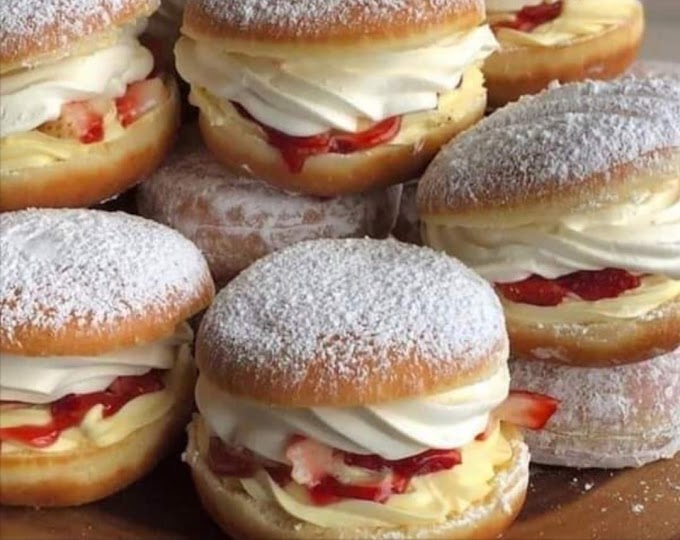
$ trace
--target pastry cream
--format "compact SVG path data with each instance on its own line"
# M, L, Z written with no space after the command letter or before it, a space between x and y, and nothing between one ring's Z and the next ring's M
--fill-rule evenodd
M595 301L584 301L577 298L567 298L559 305L552 307L545 307L513 302L501 297L506 316L509 321L552 324L577 324L604 323L622 319L632 319L641 317L672 301L680 296L680 282L659 276L648 276L643 278L640 287L625 292L618 297L614 298Z
M665 276L671 279L680 279L680 179L661 184L656 192L651 191L623 203L595 210L563 216L549 222L532 223L512 228L473 228L449 224L446 218L424 218L423 236L427 244L457 257L491 282L508 283L522 280L533 274L552 279L578 271L618 268L634 273Z
M377 405L342 408L276 408L229 396L204 376L200 375L196 389L196 404L209 429L225 442L244 447L271 460L286 463L285 449L292 435L302 435L336 449L359 454L376 454L386 459L393 460L409 457L433 448L459 448L467 444L487 427L492 410L506 399L509 391L508 367L504 367L488 379L440 394Z
M480 69L476 67L471 67L465 72L462 82L458 88L440 95L437 107L433 110L411 113L402 117L401 126L398 134L387 145L414 145L428 135L432 130L452 121L459 121L466 115L476 99L483 100L483 76ZM200 108L201 112L213 126L223 126L237 124L248 134L258 138L266 138L264 132L255 124L242 117L236 110L230 102L218 99L201 87L192 87L189 99L192 104Z
M104 447L117 443L135 431L157 420L169 412L176 402L179 391L186 379L194 369L193 362L188 345L181 345L176 353L177 357L174 367L164 374L165 388L160 391L142 395L131 400L112 416L103 419L102 413L103 409L102 405L97 405L90 409L79 426L64 430L52 445L41 448L27 447L17 443L3 441L0 445L0 453L5 454L24 452L56 453L70 451L83 444L93 444L99 447ZM28 425L45 425L51 421L51 415L47 406L36 405L32 406L28 405L24 407L0 407L0 427L4 428Z
M345 528L411 525L445 522L450 516L460 515L475 503L484 499L492 490L492 481L498 471L512 459L513 450L497 422L486 441L473 441L461 448L462 463L449 470L414 477L406 493L393 495L383 504L367 501L347 499L324 506L318 506L310 502L306 489L292 482L283 489L273 481L266 471L262 471L252 478L239 480L245 490L253 499L275 502L289 514L302 521L329 528Z
M436 109L439 101L439 95L455 89L468 69L480 63L497 49L497 42L487 25L415 49L397 50L320 59L309 57L282 59L250 56L227 50L216 49L212 43L194 41L187 37L181 37L175 48L178 73L195 88L199 88L217 100L240 103L259 122L292 136L314 136L335 128L347 132L361 131L363 121L377 122L393 116Z
M570 42L576 39L601 33L630 19L642 8L638 0L564 0L562 14L552 21L541 25L528 32L503 27L496 29L496 35L502 46L512 45L534 47L548 47ZM492 25L501 21L514 19L516 11L522 8L514 9L509 12L501 10L506 2L497 2L498 6L488 5L489 21ZM524 5L535 5L537 2L523 2ZM491 9L497 6L499 10Z

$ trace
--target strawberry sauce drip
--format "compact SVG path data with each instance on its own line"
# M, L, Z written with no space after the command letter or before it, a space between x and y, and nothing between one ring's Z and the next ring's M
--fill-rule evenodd
M574 295L585 301L594 301L609 298L616 298L626 291L634 289L641 285L641 278L621 269L608 268L600 271L580 271L552 280L533 275L522 281L511 283L496 284L497 288L503 296L510 301L538 306L557 306L570 294Z
M396 137L401 127L401 117L397 116L389 118L375 124L368 129L357 133L350 133L333 130L315 136L303 137L294 137L263 124L250 115L245 108L236 103L232 103L242 116L259 125L266 133L269 144L279 150L291 173L300 173L307 159L327 153L348 154L367 149L387 143Z
M558 0L557 2L549 3L544 3L534 6L525 6L517 13L514 20L498 22L492 26L494 30L500 28L508 28L524 32L530 32L541 25L549 22L557 18L561 15L563 8L563 0Z
M62 431L80 424L87 413L96 405L103 405L102 417L106 418L112 416L131 400L142 395L159 391L164 389L164 384L161 378L161 371L153 370L143 375L119 377L104 391L85 394L70 394L50 404L51 422L45 425L37 426L27 425L0 429L0 441L16 442L37 448L43 448L52 445L58 438ZM0 405L8 405L8 402L0 402Z

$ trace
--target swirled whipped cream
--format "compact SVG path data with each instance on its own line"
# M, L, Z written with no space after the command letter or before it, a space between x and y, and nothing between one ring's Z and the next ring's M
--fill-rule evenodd
M111 99L123 96L129 84L143 79L151 73L154 63L152 53L142 46L137 38L145 26L143 21L125 29L116 43L85 55L72 57L3 75L0 79L0 137L31 131L44 123L60 118L62 105L71 102L88 100L101 97Z
M470 442L488 426L491 411L505 400L509 391L508 369L504 367L488 379L440 394L378 405L342 408L276 408L229 396L204 375L200 375L196 389L197 406L210 432L229 444L246 448L263 457L286 464L285 449L293 435L302 435L336 449L358 454L376 454L388 460L396 460L416 455L430 449L449 449L462 447Z
M445 221L425 219L423 234L428 245L452 254L470 266L490 282L504 283L520 281L534 274L551 279L582 270L599 270L610 267L623 269L634 273L658 275L680 280L680 179L668 183L661 189L624 203L593 211L562 216L553 222L534 223L514 228L476 228L448 225Z
M51 403L69 394L82 394L106 390L117 377L142 375L153 369L170 370L177 357L178 346L192 342L192 329L186 324L181 324L175 334L169 338L148 344L122 349L106 354L91 357L67 356L31 358L5 353L0 354L1 367L0 372L0 401L15 401L33 404Z
M348 133L360 131L366 120L377 122L393 116L436 109L440 93L452 91L458 86L466 70L482 61L499 47L489 26L481 26L471 31L451 36L415 49L384 51L367 54L348 54L338 58L303 57L286 59L249 56L215 48L213 44L182 37L175 47L178 73L194 87L203 88L215 97L240 104L259 122L292 136L314 136L334 128Z
M172 45L179 37L186 0L162 0L160 8L150 17L147 31L150 35Z

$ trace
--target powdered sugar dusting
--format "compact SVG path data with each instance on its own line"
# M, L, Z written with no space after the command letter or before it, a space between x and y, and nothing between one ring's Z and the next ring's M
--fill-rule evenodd
M533 199L550 198L556 190L572 188L587 181L593 174L606 173L614 166L635 162L654 150L680 148L680 80L624 78L613 82L589 82L566 85L548 90L537 96L527 97L498 111L452 142L436 157L420 183L418 198L420 209L462 205L504 208L529 197ZM606 190L602 190L602 201L584 199L583 204L606 203ZM592 193L584 191L582 197L592 197Z
M561 400L560 406L543 431L527 433L526 438L535 457L542 463L587 467L614 467L635 466L664 457L672 457L680 448L680 348L674 352L643 362L629 365L601 368L574 367L536 361L526 362L517 360L510 363L512 388L544 393Z
M139 3L131 0L5 0L0 3L0 48L3 61L14 52L21 57L25 50L35 50L43 52L64 47L74 39L84 38L96 32L106 29L119 19L120 13ZM158 1L151 0L146 3L158 6ZM58 28L58 32L50 31L53 27Z
M429 12L448 14L453 11L483 10L482 0L190 0L189 5L195 3L214 20L246 29L266 27L276 35L277 31L308 37L322 36L338 28L357 27L388 24L397 17L404 18L409 22L416 24L424 20Z
M2 256L0 267L0 320L3 340L14 341L16 332L22 325L30 325L48 332L58 332L67 325L76 323L85 330L139 316L162 308L170 301L176 302L191 301L208 278L207 266L198 249L176 232L150 221L126 214L86 210L28 210L0 215L0 252Z
M378 192L332 198L320 198L286 193L267 184L229 171L217 162L196 137L192 142L186 140L161 169L139 187L138 206L142 214L177 229L200 247L206 256L216 279L230 278L260 257L294 243L317 238L335 238L372 236L386 237L392 227L397 215L401 186L395 186Z
M490 286L456 260L433 250L386 240L310 240L285 249L258 261L223 289L204 319L200 333L211 340L211 355L219 359L226 374L232 367L247 368L260 382L269 381L283 393L292 392L305 381L321 358L326 376L320 382L319 392L333 393L338 383L361 388L382 379L387 380L401 367L400 381L414 355L427 360L442 377L474 368L507 341L501 305ZM409 384L416 393L422 383L415 377ZM372 369L367 368L366 358L370 358Z

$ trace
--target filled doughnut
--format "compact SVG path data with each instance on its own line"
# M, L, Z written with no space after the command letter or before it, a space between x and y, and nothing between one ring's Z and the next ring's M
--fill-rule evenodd
M22 2L0 2L0 157L0 211L37 207L68 207L91 206L123 192L157 167L171 144L178 122L179 101L175 81L158 70L153 55L138 39L149 17L158 6L157 0L95 0L89 3L78 0L22 0Z
M550 90L501 109L457 139L436 158L419 183L418 201L426 243L456 256L495 285L505 309L514 357L589 366L621 364L648 359L680 347L680 81L676 79L624 79L615 81L572 84Z
M489 26L484 25L484 8L482 0L405 1L396 3L391 0L328 2L317 0L198 0L187 5L181 37L175 49L179 74L192 86L190 101L200 109L200 124L206 144L219 160L232 169L241 169L283 189L319 196L335 196L365 191L409 180L417 176L444 143L479 119L487 103L480 63L498 47Z
M611 79L625 72L636 58L642 40L644 25L643 9L640 0L486 0L489 23L502 47L485 62L484 70L491 108L500 107L527 94L533 94L545 89L554 79L563 83L594 79Z
M540 428L555 410L556 402L548 397L525 393L509 394L508 345L500 303L487 283L453 259L429 249L388 240L350 239L301 242L257 261L222 290L202 322L197 339L197 360L200 372L196 393L198 413L189 427L189 446L185 455L204 506L229 536L247 539L272 538L302 539L495 538L514 520L524 500L528 477L528 454L515 425Z
M4 505L47 506L81 505L108 496L142 477L170 450L192 411L195 368L190 347L194 337L186 321L209 304L214 291L208 268L198 249L176 232L155 223L125 214L89 210L43 209L0 214L0 314L0 470L0 503Z

